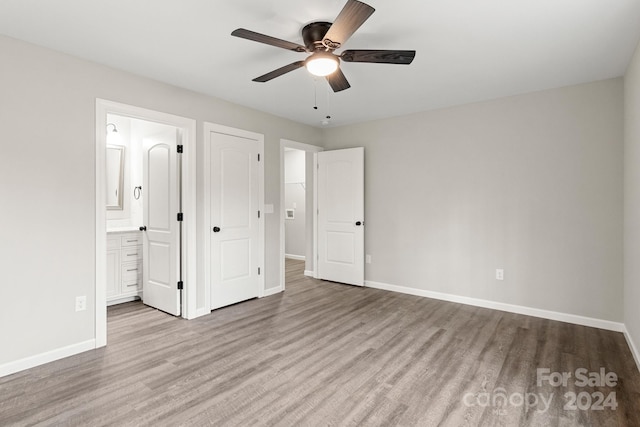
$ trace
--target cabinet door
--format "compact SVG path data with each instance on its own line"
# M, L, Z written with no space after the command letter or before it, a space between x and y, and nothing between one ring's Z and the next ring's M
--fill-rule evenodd
M113 296L120 294L120 272L121 268L120 255L120 250L108 250L107 253L107 298Z

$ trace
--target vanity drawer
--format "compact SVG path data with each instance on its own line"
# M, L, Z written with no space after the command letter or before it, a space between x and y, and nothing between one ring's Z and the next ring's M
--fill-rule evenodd
M126 283L132 282L135 284L137 284L142 276L142 264L137 262L127 263L122 264L121 278L123 285Z
M123 281L122 284L123 287L122 292L125 293L132 292L136 292L141 289L141 284L137 281Z
M132 247L123 247L121 251L121 262L125 263L131 261L136 261L140 258L142 258L142 246L134 246Z
M123 248L133 246L137 246L141 244L141 236L140 232L135 234L128 234L121 236L121 244Z

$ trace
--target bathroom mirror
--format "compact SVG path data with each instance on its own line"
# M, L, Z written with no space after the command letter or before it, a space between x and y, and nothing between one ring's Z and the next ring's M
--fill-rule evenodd
M124 155L125 147L123 146L107 145L106 152L106 180L107 184L106 193L106 206L107 210L123 210L123 195L124 167Z

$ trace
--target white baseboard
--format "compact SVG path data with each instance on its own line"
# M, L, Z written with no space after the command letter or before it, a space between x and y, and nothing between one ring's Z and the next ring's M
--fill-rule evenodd
M196 318L199 317L210 314L211 312L211 310L210 309L205 307L206 308L200 308L196 310Z
M107 306L110 306L132 301L139 300L142 298L138 295L134 296L130 296L122 297L107 301Z
M306 276L313 277L315 276L315 272L310 270L304 270L304 275Z
M639 371L640 371L640 352L635 344L628 331L625 326L624 334L626 341L630 348L636 364Z
M277 287L265 289L263 297L265 297L269 296L282 292L282 287L279 286Z
M285 258L290 259L296 260L300 260L302 261L306 260L305 256L289 254L285 254Z
M44 364L67 357L86 351L91 350L96 348L96 342L94 338L80 343L74 344L25 358L0 365L0 377L8 375Z
M412 288L371 281L365 281L365 286L378 289L386 290L435 299L503 311L570 323L619 332L625 332L625 327L623 323L616 322L582 316L517 305L486 300Z

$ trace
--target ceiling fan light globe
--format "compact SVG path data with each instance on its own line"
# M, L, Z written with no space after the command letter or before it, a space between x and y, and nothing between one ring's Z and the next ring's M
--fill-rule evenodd
M338 67L338 61L336 57L321 55L323 56L312 57L307 60L305 64L308 71L313 75L321 77L329 75L336 71Z

